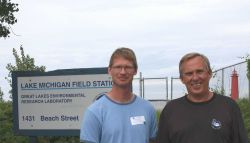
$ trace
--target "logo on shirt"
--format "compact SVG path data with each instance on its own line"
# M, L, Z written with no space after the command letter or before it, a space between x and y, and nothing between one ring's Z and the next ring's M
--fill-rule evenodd
M212 128L217 130L221 128L221 126L222 126L220 121L216 119L213 118L211 124L211 126Z

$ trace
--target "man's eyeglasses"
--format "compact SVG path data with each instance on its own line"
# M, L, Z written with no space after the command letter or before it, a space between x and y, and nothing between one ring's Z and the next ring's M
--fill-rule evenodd
M111 68L116 72L120 72L124 69L127 73L131 73L134 72L134 67L132 66L121 66L117 65L119 66L112 66Z

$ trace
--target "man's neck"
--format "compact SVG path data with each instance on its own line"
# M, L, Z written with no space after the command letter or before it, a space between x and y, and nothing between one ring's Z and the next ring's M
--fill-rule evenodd
M187 97L189 101L190 99L190 101L199 103L200 102L205 102L211 100L213 96L213 93L209 91L208 93L201 95L194 95L188 94Z
M121 103L128 103L132 101L134 96L133 93L132 93L130 88L128 89L122 89L116 88L112 88L112 90L107 94L110 99L116 102Z

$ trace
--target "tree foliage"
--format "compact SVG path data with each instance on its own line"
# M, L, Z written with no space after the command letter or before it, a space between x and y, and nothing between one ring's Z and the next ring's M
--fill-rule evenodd
M0 142L3 143L26 143L28 142L28 138L23 136L15 136L13 132L13 124L12 107L12 102L10 101L2 101L4 102L0 102Z
M2 37L7 38L5 37L9 37L10 32L11 28L10 25L12 25L18 22L17 21L17 20L14 15L14 12L18 12L19 11L18 6L18 4L12 3L11 0L0 0L0 38Z
M35 65L35 61L33 57L32 59L29 55L25 55L24 50L21 44L20 49L21 55L19 56L15 48L13 48L13 53L15 60L15 65L13 65L10 63L7 64L6 68L9 72L8 77L6 77L7 80L10 85L11 88L12 86L12 84L11 75L13 71L39 71L44 72L46 68L45 66L37 66ZM10 96L12 92L10 90Z
M13 118L12 101L6 101L2 100L2 95L0 91L0 126L0 142L3 143L17 143L15 142L22 143L27 143L28 141L28 137L20 136L15 136L13 132ZM34 58L32 58L28 55L25 55L24 50L21 45L20 47L21 55L19 56L16 50L17 49L13 49L13 53L15 60L15 65L10 64L12 63L7 64L7 66L6 67L9 72L8 76L9 78L6 77L11 87L11 73L14 71L35 71L33 70L45 71L45 66L36 66L35 63Z
M250 80L250 55L249 54L245 54L247 55L239 58L244 59L245 59L245 60L247 64L247 72L246 77L247 75L248 80Z

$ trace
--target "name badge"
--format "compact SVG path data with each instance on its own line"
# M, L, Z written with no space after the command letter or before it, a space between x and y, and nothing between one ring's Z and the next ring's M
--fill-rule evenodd
M134 125L145 124L145 117L143 116L133 116L135 117L130 117L131 124Z

